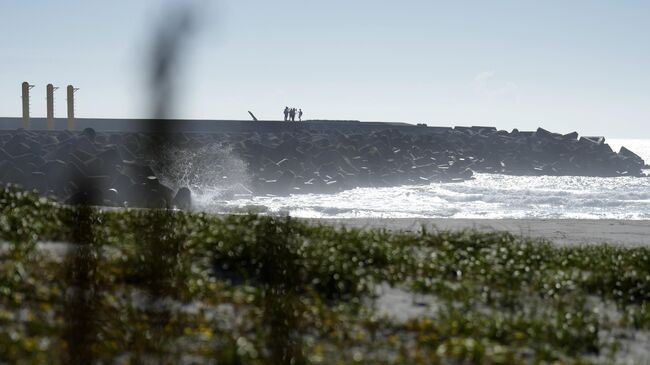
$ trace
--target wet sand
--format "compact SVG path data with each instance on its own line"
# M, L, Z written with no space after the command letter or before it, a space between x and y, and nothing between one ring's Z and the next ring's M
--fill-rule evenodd
M419 231L423 225L432 230L452 230L475 229L479 231L506 231L526 237L543 238L559 244L568 244L572 245L606 243L630 246L650 246L650 220L585 220L563 219L502 219L498 220L486 219L470 219L384 218L356 218L354 219L309 219L309 221L335 225L360 228L385 228L390 230Z

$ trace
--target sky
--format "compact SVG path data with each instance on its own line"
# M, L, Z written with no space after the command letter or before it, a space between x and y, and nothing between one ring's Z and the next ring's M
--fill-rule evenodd
M20 84L25 80L34 85L31 96L32 116L45 116L45 87L49 82L62 88L55 93L55 116L66 117L65 85L76 86L76 116L90 118L141 118L150 116L150 57L154 35L167 24L181 4L193 4L198 15L194 31L184 48L176 73L177 91L172 108L174 117L204 119L249 119L249 109L260 119L281 119L284 106L302 108L306 119L346 119L416 123L445 126L464 125L491 125L503 129L535 130L538 126L557 132L625 138L650 138L650 21L650 1L554 0L453 0L389 0L225 0L221 1L127 0L0 0L0 116L21 116Z

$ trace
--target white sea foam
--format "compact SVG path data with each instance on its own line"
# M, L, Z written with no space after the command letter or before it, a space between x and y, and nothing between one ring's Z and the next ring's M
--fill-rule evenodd
M556 176L512 176L492 174L476 174L474 179L459 183L432 184L427 186L405 186L386 188L359 188L335 194L306 194L283 197L237 195L226 201L207 193L197 196L197 209L220 213L257 207L265 211L301 217L346 218L364 217L405 218L445 217L458 218L534 218L557 219L565 218L582 219L615 219L650 220L650 178L620 177L612 178ZM622 144L650 162L650 140L614 140L608 142L618 150Z

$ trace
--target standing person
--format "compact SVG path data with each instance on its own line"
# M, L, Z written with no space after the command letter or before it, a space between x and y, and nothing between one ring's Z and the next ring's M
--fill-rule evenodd
M301 108L300 108L298 112L298 115L299 121L302 121L303 112Z
M289 116L289 110L288 106L285 106L284 113L284 121L287 121Z
M295 121L296 108L295 110L295 108L291 108L289 112L291 121Z

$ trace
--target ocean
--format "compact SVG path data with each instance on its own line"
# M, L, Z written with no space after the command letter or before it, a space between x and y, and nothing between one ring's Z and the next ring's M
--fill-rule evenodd
M218 190L204 187L195 196L196 209L213 213L241 212L249 210L274 214L286 214L297 217L310 218L431 218L536 219L601 219L650 220L650 178L621 177L609 178L560 176L513 176L494 174L476 174L474 179L459 183L437 183L428 185L404 186L385 188L359 188L334 194L301 194L286 196L255 196L240 194L224 199ZM607 141L614 150L624 146L641 156L646 162L650 164L650 139L612 139Z

